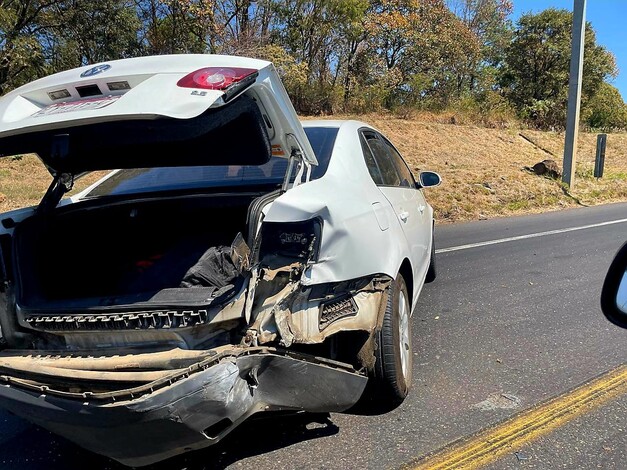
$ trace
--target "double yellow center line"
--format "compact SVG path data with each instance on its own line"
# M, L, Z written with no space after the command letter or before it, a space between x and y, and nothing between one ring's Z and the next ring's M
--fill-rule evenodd
M513 446L519 447L549 432L612 398L627 392L627 365L623 365L567 393L519 414L501 423L448 446L442 450L422 458L412 464L406 466L407 469L419 470L466 469L475 469L494 461L513 450Z

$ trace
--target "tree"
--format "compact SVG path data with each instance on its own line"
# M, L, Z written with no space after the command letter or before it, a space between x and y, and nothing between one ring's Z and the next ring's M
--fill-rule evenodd
M135 56L140 53L140 45L136 34L140 25L133 3L127 0L64 0L49 8L42 17L42 31L40 38L46 60L50 71L58 71L98 62Z
M504 52L511 40L512 30L512 24L508 18L513 10L513 3L509 0L446 0L449 7L475 36L480 46L480 54L468 58L467 68L468 74L458 76L458 93L469 92L473 95L490 91L496 83L494 79L496 70L503 60Z
M367 26L371 48L375 51L385 64L389 76L396 81L387 101L388 108L398 105L407 105L412 106L421 101L433 100L440 105L445 105L457 87L457 76L464 73L469 57L473 62L479 53L479 45L471 31L448 9L442 0L383 0L374 2L367 19Z
M608 131L627 128L627 107L619 91L613 86L607 83L602 83L600 87L593 97L586 103L582 111L582 120L590 128Z
M482 58L487 64L495 65L500 62L504 50L511 38L511 24L508 18L513 10L513 4L511 0L447 0L448 6L477 37L482 47Z
M37 36L41 29L40 21L43 14L61 0L0 0L0 95L19 85L42 75L45 64L42 52L42 47Z
M202 53L208 50L214 52L207 43L212 39L214 9L213 2L178 0L134 0L136 12L139 21L138 36L143 54L151 55L185 53Z
M304 64L307 70L308 80L305 86L289 90L296 109L301 112L317 114L322 113L332 113L334 109L338 81L342 72L346 72L347 64L344 52L351 49L349 43L355 39L353 26L363 17L368 6L367 0L291 0L287 1L275 1L273 7L276 14L276 22L271 34L275 42L285 48L298 64Z
M273 0L224 0L215 3L213 36L211 40L212 50L219 50L223 53L246 53L252 50L259 50L263 47L270 44L270 29L276 26L277 6Z
M566 114L571 43L572 13L566 10L559 10L551 8L537 14L525 14L518 21L513 40L506 50L504 61L499 80L505 94L521 117L539 127L564 127ZM617 74L614 56L603 47L596 44L596 37L591 25L587 23L585 36L582 94L582 101L590 100L599 89L605 80Z

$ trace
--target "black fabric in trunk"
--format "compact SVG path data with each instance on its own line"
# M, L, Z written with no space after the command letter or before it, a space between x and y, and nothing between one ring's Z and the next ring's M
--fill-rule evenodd
M240 274L237 268L234 264L231 257L231 246L221 246L217 247L212 247L204 253L197 263L188 270L179 286L184 288L197 287L214 287L218 289L228 286Z

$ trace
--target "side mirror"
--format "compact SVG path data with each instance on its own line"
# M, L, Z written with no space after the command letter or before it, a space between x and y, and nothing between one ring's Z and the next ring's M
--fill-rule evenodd
M609 321L623 328L627 328L627 242L619 250L611 264L605 279L601 295L601 309Z
M419 173L419 181L417 184L418 189L423 188L429 187L433 187L437 186L441 184L442 180L439 174L434 172L428 171Z

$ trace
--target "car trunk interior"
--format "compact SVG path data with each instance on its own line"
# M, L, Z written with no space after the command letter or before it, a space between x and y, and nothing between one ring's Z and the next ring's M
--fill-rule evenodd
M20 268L18 302L22 308L45 311L99 308L145 303L149 305L198 305L229 289L199 284L192 287L182 282L186 274L211 247L230 247L237 233L248 234L247 221L249 205L262 193L248 194L201 195L127 201L99 206L61 208L51 214L32 217L18 226L14 235L14 255ZM238 279L228 282L236 288Z

